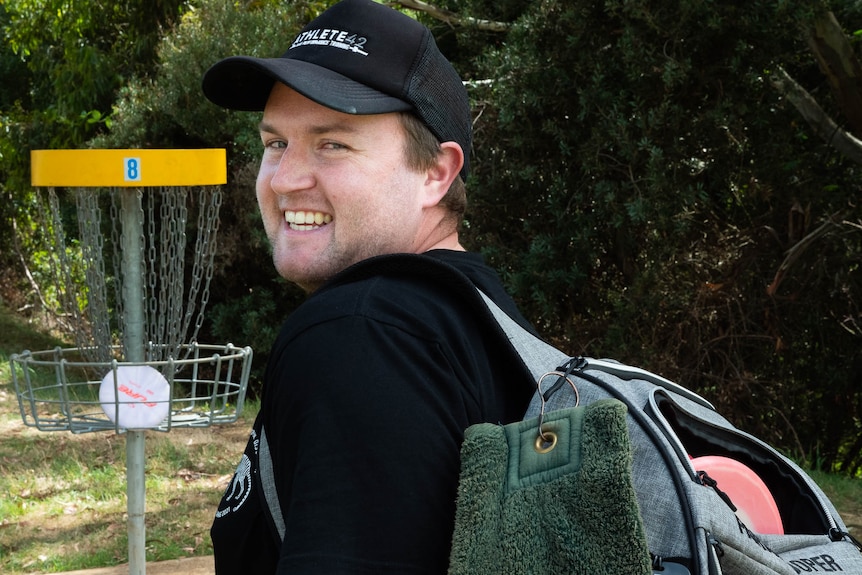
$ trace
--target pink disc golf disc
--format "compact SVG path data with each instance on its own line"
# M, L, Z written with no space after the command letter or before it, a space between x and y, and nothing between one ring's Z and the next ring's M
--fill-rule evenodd
M730 458L719 456L704 456L691 459L696 470L705 472L718 483L718 488L726 493L737 508L737 516L753 531L763 534L783 534L784 530L780 514L773 496L764 482L753 470L740 462Z

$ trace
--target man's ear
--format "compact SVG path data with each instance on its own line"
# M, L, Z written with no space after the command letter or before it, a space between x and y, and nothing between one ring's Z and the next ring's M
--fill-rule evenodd
M459 174L464 162L464 154L459 144L452 142L442 142L440 146L440 152L434 165L426 171L426 201L423 207L431 207L438 204L448 191L453 181Z

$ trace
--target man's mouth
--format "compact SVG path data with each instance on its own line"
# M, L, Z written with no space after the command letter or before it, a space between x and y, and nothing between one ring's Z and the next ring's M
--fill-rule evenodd
M285 220L292 230L303 231L309 231L328 224L332 221L332 216L321 212L303 211L285 211Z

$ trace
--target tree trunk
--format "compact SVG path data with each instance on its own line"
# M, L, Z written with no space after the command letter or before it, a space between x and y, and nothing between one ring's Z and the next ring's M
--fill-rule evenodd
M847 37L831 11L818 14L807 31L807 38L809 46L816 58L824 75L828 78L829 84L843 115L847 120L849 130L862 137L862 66L857 58Z

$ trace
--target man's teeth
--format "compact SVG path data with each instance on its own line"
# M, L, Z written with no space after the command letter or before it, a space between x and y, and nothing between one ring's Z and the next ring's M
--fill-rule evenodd
M308 231L324 225L329 224L332 220L332 216L321 212L301 211L285 211L285 220L293 230Z

